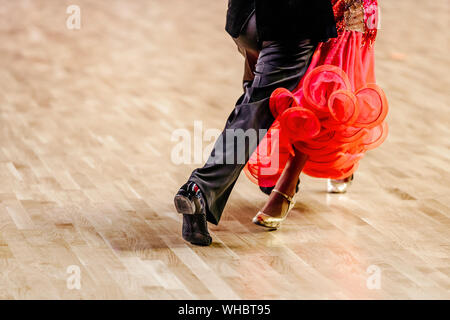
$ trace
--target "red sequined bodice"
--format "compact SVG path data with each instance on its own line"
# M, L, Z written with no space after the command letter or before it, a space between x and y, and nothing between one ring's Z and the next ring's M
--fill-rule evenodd
M364 40L372 44L375 40L379 23L378 3L377 0L331 0L335 17L338 34L342 34L345 30L352 31L364 32Z

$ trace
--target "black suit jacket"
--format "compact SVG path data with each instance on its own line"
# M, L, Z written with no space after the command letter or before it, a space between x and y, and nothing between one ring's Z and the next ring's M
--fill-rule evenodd
M337 37L336 26L332 9L331 0L229 0L226 25L226 30L232 37L237 38L240 33L242 28L250 14L255 10L256 12L256 21L258 32L258 37L260 41L269 40L299 40L308 38L323 41L329 38Z

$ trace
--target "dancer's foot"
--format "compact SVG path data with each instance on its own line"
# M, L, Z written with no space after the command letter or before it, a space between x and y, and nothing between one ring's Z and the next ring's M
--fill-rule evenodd
M180 188L174 199L174 203L178 213L183 214L182 238L194 245L207 246L211 245L212 239L207 229L206 210L206 204L202 192L194 182L188 182Z
M262 226L272 229L277 229L286 218L290 210L294 207L295 203L293 197L277 189L273 189L269 199L261 211L254 217L252 221L256 224Z
M255 224L268 228L272 229L276 229L280 227L281 223L285 220L289 212L293 207L295 203L293 198L298 191L299 187L300 179L298 179L297 185L291 184L283 184L283 180L279 185L277 182L277 186L282 186L289 190L285 192L273 187L268 200L262 209L252 220Z
M297 192L292 191L288 193L282 192L281 190L273 189L270 195L268 200L265 204L261 210L261 212L264 212L265 214L275 218L279 218L283 216L287 210L291 202L287 200L293 198Z
M353 181L354 175L352 174L351 176L344 179L337 180L333 179L328 179L327 182L327 192L330 193L343 193L347 192L348 187L350 186L352 181Z
M262 209L252 220L255 224L274 229L276 229L280 226L281 222L285 220L289 212L293 207L295 203L293 200L293 196L297 193L299 184L299 176L307 160L307 155L295 149L295 154L287 162L283 171L270 195L268 200Z

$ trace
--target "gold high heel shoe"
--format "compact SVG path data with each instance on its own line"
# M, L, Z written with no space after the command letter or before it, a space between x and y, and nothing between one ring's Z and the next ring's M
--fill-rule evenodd
M350 176L350 177L343 179L340 180L330 179L327 180L327 192L330 193L345 193L353 180L353 175Z
M287 210L281 217L277 218L271 216L264 213L260 211L257 214L252 220L253 223L267 228L274 229L278 229L283 221L286 219L288 214L295 204L294 196L290 196L276 189L274 189L271 191L279 194L289 202L289 205Z

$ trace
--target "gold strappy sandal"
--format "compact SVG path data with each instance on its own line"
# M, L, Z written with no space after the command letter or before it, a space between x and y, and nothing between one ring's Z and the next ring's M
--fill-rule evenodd
M288 209L287 210L281 217L277 218L271 216L264 213L260 211L257 214L251 221L257 225L272 229L278 229L283 221L286 219L288 214L295 204L294 196L290 196L276 189L274 189L271 191L279 194L285 198L289 203Z

